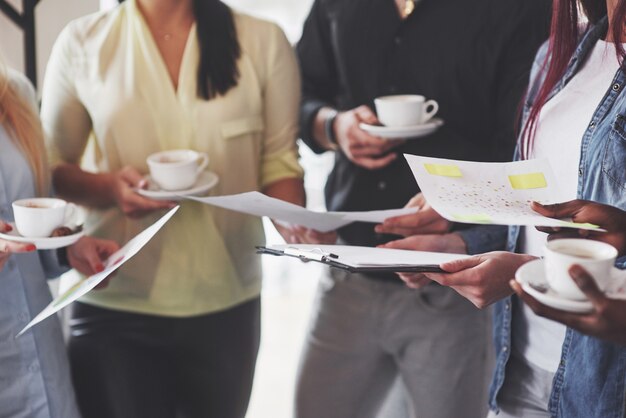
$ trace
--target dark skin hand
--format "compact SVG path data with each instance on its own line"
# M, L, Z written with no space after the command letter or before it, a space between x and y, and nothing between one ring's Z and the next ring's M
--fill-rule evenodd
M536 202L531 203L531 208L541 215L553 218L572 218L573 222L595 224L608 232L600 232L585 230L550 228L541 227L536 229L549 234L548 239L571 238L586 238L604 242L614 246L618 250L619 254L626 254L626 212L618 208L593 202L581 200L574 200L568 202L550 205L542 205Z
M559 322L584 334L604 340L626 346L626 300L609 299L603 292L599 290L593 278L580 266L574 264L569 271L571 276L578 286L593 304L593 311L583 314L571 313L555 309L542 304L523 291L519 283L513 280L509 283L515 292L537 315Z

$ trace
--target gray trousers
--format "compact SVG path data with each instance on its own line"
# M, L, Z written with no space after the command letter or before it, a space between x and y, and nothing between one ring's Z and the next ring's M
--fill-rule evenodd
M392 384L399 375L406 388L413 417L424 418L484 418L487 412L487 387L493 364L493 355L490 340L490 317L488 311L480 311L451 289L432 284L419 290L412 290L400 284L376 280L331 269L329 275L324 276L320 282L311 326L301 360L296 391L296 418L368 418L376 415Z
M553 384L554 374L525 361L520 354L513 351L506 367L504 383L498 395L499 413L491 411L488 418L550 418L550 414L547 410Z

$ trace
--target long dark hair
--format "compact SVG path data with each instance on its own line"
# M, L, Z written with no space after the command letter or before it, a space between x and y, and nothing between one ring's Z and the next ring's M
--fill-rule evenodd
M238 39L233 14L230 8L219 0L192 0L192 7L196 25L196 29L200 52L200 60L197 71L197 96L207 100L223 95L238 84L239 72L237 62L241 54L241 50ZM125 0L117 0L121 3Z
M522 131L520 149L522 158L527 158L532 148L538 120L541 110L546 103L551 92L565 73L569 62L576 49L579 39L581 24L578 5L580 3L581 9L588 20L588 25L596 25L607 13L606 0L553 0L553 7L550 38L546 60L543 64L546 75L543 83L531 108L528 120ZM613 39L620 61L623 66L626 55L621 41L623 37L626 20L626 0L620 0L616 8L611 22Z
M230 89L236 86L240 75L237 62L241 54L241 50L237 36L233 14L230 8L219 0L193 0L193 10L196 22L196 28L200 51L200 60L197 72L197 95L207 100L226 93Z

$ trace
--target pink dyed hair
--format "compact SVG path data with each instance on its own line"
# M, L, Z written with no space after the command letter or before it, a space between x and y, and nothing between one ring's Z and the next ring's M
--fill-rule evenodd
M541 110L547 101L551 92L564 74L570 60L576 49L579 39L581 23L581 17L579 11L583 12L590 26L599 22L607 13L606 0L580 0L580 10L578 0L553 0L553 8L548 51L543 66L543 71L546 71L546 77L531 108L528 120L522 130L520 149L522 159L528 158L532 149L538 120ZM611 21L612 32L611 34L621 63L623 63L626 56L622 43L626 21L626 0L619 0Z

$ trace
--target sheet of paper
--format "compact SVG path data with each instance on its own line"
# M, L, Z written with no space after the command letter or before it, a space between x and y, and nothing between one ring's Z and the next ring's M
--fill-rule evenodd
M135 255L144 247L171 218L179 208L179 205L169 211L156 222L133 238L125 245L109 257L105 264L105 269L101 272L84 279L80 281L53 300L49 305L45 308L23 329L17 334L16 339L30 328L57 312L78 299L93 289L107 277Z
M332 231L356 221L379 223L390 217L405 215L416 212L416 208L408 208L376 211L354 212L316 212L275 198L269 197L259 192L248 192L239 194L211 197L186 197L189 199L231 210L257 216L267 216L276 220L296 225L300 225L323 232Z
M406 159L420 188L426 199L437 212L450 221L472 223L558 227L571 227L583 229L600 229L596 226L589 224L577 224L570 221L549 218L538 214L530 208L530 202L535 201L545 204L562 202L568 200L562 193L547 159L541 159L502 163L487 163L462 161L423 157L405 154Z
M352 267L406 266L433 265L437 265L446 262L469 257L470 256L459 254L439 253L368 247L340 245L289 244L273 245L267 247L283 251L288 248L293 248L301 250L310 251L318 249L322 252L337 255L337 261Z

